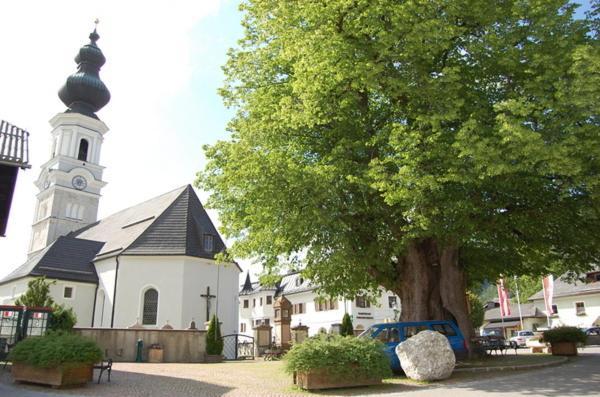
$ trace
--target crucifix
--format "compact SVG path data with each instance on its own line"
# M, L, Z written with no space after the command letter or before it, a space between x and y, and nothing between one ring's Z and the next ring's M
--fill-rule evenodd
M200 296L206 299L206 321L210 321L210 301L212 298L216 298L216 295L211 295L210 292L210 286L207 286L207 289L206 294L201 294Z

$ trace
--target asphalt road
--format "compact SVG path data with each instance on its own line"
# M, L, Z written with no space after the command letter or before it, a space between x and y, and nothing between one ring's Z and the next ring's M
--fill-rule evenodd
M482 376L480 380L412 387L408 386L401 392L390 392L378 395L369 393L370 397L380 396L385 397L457 397L494 396L513 397L517 396L534 397L542 397L600 396L600 347L593 347L580 351L580 356L571 362L555 367L523 372L516 372L508 371L501 376L489 377ZM69 394L56 391L40 392L9 384L0 384L0 397L79 397L73 390ZM319 393L321 395L335 396L337 391L332 390Z
M519 373L508 372L503 376L449 385L441 385L437 387L429 387L418 390L406 391L401 393L385 394L386 397L398 396L407 397L432 397L436 396L455 397L496 396L510 397L523 396L529 397L564 396L600 396L600 347L589 347L580 351L579 358L571 362L559 366Z

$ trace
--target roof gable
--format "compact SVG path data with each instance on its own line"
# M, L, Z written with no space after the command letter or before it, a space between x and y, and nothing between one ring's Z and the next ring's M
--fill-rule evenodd
M96 255L101 249L104 243L65 236L61 236L53 243L27 260L24 264L6 277L2 282L6 282L28 276L44 276L54 279L62 279L74 281L96 283L98 279L94 266L92 262Z
M154 220L138 237L132 244L124 249L123 254L128 255L183 255L214 259L215 254L224 250L225 246L216 229L191 186L187 185L159 217ZM204 248L204 235L211 235L213 239L213 249L209 250Z

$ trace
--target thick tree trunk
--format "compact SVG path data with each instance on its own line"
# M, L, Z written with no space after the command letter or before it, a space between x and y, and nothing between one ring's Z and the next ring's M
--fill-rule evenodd
M456 322L464 336L466 341L469 342L474 333L468 313L468 304L466 296L466 276L458 261L459 251L457 246L450 244L440 247L435 240L429 239L411 242L406 254L398 268L400 273L394 290L401 298L401 321L446 320L452 320Z

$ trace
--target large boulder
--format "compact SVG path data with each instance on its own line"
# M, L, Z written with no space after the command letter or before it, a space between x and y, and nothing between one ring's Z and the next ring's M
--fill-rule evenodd
M418 334L397 345L396 352L402 368L407 376L412 379L423 381L428 381L446 379L452 374L456 361L454 353L447 338L438 332L428 330L419 332Z

